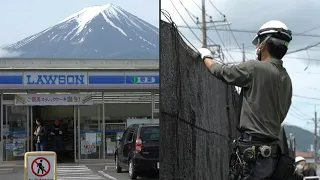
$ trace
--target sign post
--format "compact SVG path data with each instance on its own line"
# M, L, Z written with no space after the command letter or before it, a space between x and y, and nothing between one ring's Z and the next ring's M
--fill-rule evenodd
M25 153L24 160L24 180L57 180L56 163L56 154L55 152L47 151L39 151L35 152L29 152Z

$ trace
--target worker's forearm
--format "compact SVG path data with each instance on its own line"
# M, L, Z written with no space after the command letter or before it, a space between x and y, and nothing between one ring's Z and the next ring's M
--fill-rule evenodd
M205 58L204 61L205 65L213 75L219 78L221 75L221 65L218 63L213 59L209 58Z
M205 64L208 69L213 65L216 64L216 61L210 58L205 58L204 61Z

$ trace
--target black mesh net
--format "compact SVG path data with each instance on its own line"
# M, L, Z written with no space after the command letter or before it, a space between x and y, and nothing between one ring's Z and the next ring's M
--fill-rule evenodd
M228 176L229 158L231 151L231 143L237 134L236 111L238 95L234 87L225 84L214 77L210 73L204 65L197 53L193 50L184 42L176 28L173 24L161 21L160 27L161 33L161 50L160 73L161 77L160 92L160 165L160 180L171 180L175 179L184 180L226 180Z

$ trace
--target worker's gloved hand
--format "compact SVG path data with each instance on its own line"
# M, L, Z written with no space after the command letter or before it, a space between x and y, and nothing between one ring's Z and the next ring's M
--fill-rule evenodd
M202 60L206 59L204 58L209 58L213 59L213 52L206 48L199 48L198 50L200 54Z

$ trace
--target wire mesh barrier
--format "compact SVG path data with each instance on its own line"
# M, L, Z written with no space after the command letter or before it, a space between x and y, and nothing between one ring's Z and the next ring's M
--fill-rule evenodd
M160 27L161 33L161 42L160 49L161 53L160 70L161 79L160 92L160 180L171 180L175 179L184 180L192 180L215 179L224 180L228 179L229 161L229 156L231 152L231 142L237 136L236 123L236 112L238 95L234 87L225 84L214 77L210 73L204 65L197 53L188 46L182 38L174 24L161 21Z

